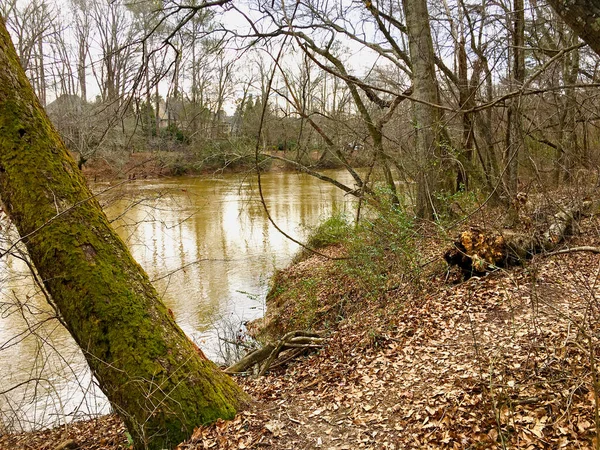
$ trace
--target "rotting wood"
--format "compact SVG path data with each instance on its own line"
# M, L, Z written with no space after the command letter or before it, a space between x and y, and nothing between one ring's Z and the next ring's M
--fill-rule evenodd
M553 255L575 251L586 251L597 252L595 247L580 247L555 251L556 247L570 234L575 221L589 212L592 207L592 202L587 200L573 206L562 209L548 220L550 225L543 231L526 233L507 230L500 232L490 232L477 227L473 227L461 233L451 248L445 252L444 258L449 265L460 267L466 276L481 274L500 267L505 267L521 263L536 254L542 254Z
M249 353L240 360L226 369L225 372L231 374L246 372L255 365L259 365L259 376L264 375L270 368L279 366L302 354L308 350L321 348L324 343L323 333L308 332L302 331L293 331L286 334L276 342L267 344L261 348ZM285 357L278 359L285 350L286 352Z

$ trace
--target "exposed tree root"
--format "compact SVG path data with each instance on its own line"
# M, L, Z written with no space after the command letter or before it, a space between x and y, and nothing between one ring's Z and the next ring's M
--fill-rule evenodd
M245 372L257 364L259 367L258 375L263 376L269 369L277 367L295 358L310 349L322 348L325 339L322 337L322 333L307 332L301 331L293 331L286 334L279 340L275 343L268 344L261 348L249 353L239 361L227 368L225 372L231 374ZM279 359L280 353L282 357Z
M553 255L578 251L588 251L600 253L600 249L593 247L579 247L561 250L554 250L571 233L574 223L591 209L592 205L591 201L585 201L575 206L563 209L548 219L549 225L543 231L527 233L508 230L500 232L488 232L476 227L472 227L468 230L462 232L449 250L444 254L444 258L448 264L459 266L465 274L482 274L499 267L505 267L518 264L536 254L543 253L549 255Z

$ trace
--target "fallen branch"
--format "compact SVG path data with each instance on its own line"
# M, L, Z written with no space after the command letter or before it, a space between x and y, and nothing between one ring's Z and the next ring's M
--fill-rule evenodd
M263 375L272 367L277 367L290 360L311 349L321 348L325 340L320 333L316 333L300 331L292 331L285 335L275 343L271 343L246 355L239 361L227 368L224 372L232 374L245 372L256 365L260 365L259 376ZM289 349L284 358L277 360L280 354Z
M275 369L284 365L305 353L310 347L306 347L304 348L300 348L290 349L286 351L282 354L271 364L270 369L271 370Z
M591 252L596 254L600 254L600 247L586 246L579 246L581 247L576 247L568 248L548 253L544 256L551 256L570 253L577 252Z

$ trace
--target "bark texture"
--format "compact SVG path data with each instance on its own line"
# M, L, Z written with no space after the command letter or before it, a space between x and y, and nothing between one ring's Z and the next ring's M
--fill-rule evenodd
M600 0L548 0L548 2L562 19L577 33L580 38L584 41L600 56Z
M432 219L434 215L434 193L438 190L440 169L440 161L436 160L440 123L439 111L433 105L438 104L438 88L435 70L435 56L430 27L427 0L403 0L403 6L406 19L406 24L412 68L413 98L417 100L413 105L416 146L418 165L416 205L416 213L419 218Z
M195 426L223 418L232 418L245 400L245 395L230 378L195 350L193 344L176 324L143 270L135 261L122 241L111 228L107 219L35 96L20 64L2 18L0 18L0 193L5 210L20 234L34 264L73 337L81 348L102 389L115 409L123 418L134 439L136 449L155 449L172 448L191 434Z

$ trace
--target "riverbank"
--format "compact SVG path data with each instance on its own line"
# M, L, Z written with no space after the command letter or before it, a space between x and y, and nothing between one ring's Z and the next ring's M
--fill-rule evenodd
M93 181L138 180L187 175L205 175L229 173L251 172L256 170L255 158L253 154L237 155L214 155L201 158L197 155L173 151L171 152L142 152L127 154L108 154L103 157L95 157L83 163L82 170L87 179ZM274 158L262 156L260 164L262 171L270 171L297 170L293 163L286 163L285 159L294 159L297 155L282 151L274 151L269 154ZM310 167L322 169L334 169L344 167L340 164L330 160L325 164L319 162L319 153L314 151L304 156L303 163ZM74 155L75 159L79 160L79 155Z
M212 165L203 163L183 154L174 152L141 152L124 155L102 158L94 158L83 165L82 170L87 179L93 181L133 180L156 179L164 177L187 175L198 175L249 171L254 169L254 162L247 158L234 164Z
M453 283L456 274L448 273L440 259L449 242L432 227L413 224L405 216L385 217L371 222L370 227L378 232L354 240L340 220L333 220L319 232L324 235L322 255L305 255L277 275L268 302L269 312L263 323L263 335L276 335L287 330L306 327L327 331L328 344L320 351L299 359L260 378L235 377L256 402L232 421L199 428L189 442L179 445L180 449L220 448L323 449L553 448L594 448L597 434L595 415L599 394L593 376L598 355L594 330L600 322L597 286L600 255L579 252L547 257L537 256L524 267L499 270L484 277ZM128 449L127 437L118 419L109 417L39 433L0 437L0 449L53 449L70 440L81 449ZM569 246L585 245L600 246L600 220L595 216L582 220L577 234L569 239ZM471 218L475 222L490 219L487 211Z

